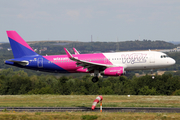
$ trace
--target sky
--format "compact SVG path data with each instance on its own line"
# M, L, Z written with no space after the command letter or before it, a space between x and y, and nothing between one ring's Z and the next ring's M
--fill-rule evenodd
M180 0L0 0L0 42L8 42L8 39L6 33L7 30L13 30L17 31L22 38L26 41L56 40L61 40L80 41L87 42L91 41L91 34L93 38L93 41L108 42L112 41L114 42L119 41L141 40L145 39L152 40L177 41L180 41Z

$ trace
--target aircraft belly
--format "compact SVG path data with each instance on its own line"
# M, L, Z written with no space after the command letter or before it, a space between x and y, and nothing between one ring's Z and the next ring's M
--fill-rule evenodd
M126 64L127 66L126 70L142 70L151 69L151 65L150 65L147 63L135 63L133 64Z

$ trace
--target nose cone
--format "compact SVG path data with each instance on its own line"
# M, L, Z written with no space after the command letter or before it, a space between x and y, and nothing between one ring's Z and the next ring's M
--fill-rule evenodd
M173 65L177 62L175 60L171 58L170 64Z

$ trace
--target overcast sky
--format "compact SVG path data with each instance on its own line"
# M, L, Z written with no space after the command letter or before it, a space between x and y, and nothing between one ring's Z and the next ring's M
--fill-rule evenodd
M140 39L138 40L148 39L153 40L176 41L180 41L180 0L0 0L0 42L8 42L6 30L15 30L27 41L50 40L59 40L84 41L86 42L91 41L91 35L93 35L93 41L118 41L122 41Z

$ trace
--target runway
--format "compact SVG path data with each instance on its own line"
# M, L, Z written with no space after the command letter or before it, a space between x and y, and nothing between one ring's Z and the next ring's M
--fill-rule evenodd
M77 111L81 111L83 112L92 111L91 108L87 107L0 107L0 111L11 111L24 112L22 111L31 112L63 112L67 111L72 112L72 111L76 112ZM164 113L164 112L169 113L180 113L180 108L159 108L147 107L143 108L139 107L105 107L101 110L104 112L148 112L146 113L150 112L155 113L159 112ZM100 110L99 108L95 108L94 112L99 112Z

